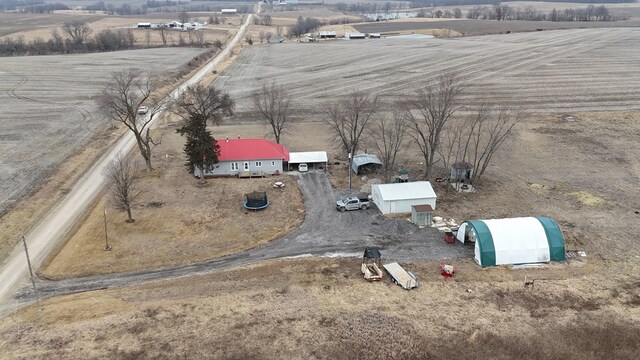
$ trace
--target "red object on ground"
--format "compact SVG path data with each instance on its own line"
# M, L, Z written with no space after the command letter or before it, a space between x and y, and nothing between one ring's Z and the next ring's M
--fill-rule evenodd
M447 243L451 243L450 244L455 242L455 237L453 233L448 231L444 233L444 239Z
M441 264L440 269L441 275L445 277L446 278L453 277L455 272L455 267L451 265L443 264Z

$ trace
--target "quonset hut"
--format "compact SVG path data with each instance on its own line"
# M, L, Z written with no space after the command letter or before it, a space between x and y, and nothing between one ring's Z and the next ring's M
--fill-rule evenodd
M524 217L516 218L465 221L459 228L456 238L462 242L469 241L475 241L475 261L482 267L487 267L499 265L540 263L565 260L565 240L559 227L555 221L548 217Z

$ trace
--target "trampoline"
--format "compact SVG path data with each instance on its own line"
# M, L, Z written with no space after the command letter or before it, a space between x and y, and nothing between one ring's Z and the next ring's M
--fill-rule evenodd
M264 209L270 205L268 201L266 192L259 192L255 191L251 193L245 194L244 208L251 210L259 210Z

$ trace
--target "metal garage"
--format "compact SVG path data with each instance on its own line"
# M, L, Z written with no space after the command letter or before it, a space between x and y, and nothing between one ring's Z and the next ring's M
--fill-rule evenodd
M383 214L388 214L411 213L411 205L430 205L432 209L436 209L436 195L429 181L419 181L413 182L386 184L376 184L372 185L372 198L374 202Z

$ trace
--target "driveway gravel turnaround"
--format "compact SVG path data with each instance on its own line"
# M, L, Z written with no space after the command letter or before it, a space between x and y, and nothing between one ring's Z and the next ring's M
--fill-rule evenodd
M215 272L272 259L303 256L342 256L361 257L365 246L380 246L384 261L405 261L409 260L466 258L473 256L473 247L459 243L447 244L438 230L431 228L420 229L404 219L391 219L381 216L375 206L365 211L338 212L334 203L342 194L333 190L326 173L313 171L308 173L298 175L298 181L306 202L307 210L304 222L296 231L274 242L243 252L197 264L138 272L94 276L56 281L38 280L38 291L41 297L47 297L122 286L149 281L168 279ZM26 287L16 295L21 300L30 300L33 295L30 288Z

